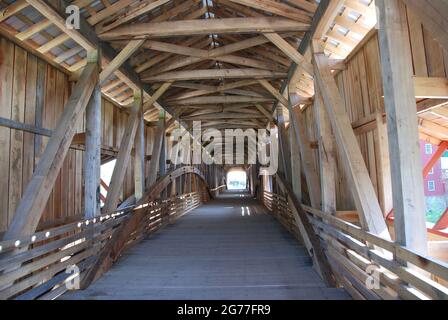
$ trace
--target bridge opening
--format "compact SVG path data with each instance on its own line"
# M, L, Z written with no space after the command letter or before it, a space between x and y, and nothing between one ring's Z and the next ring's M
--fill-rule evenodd
M226 182L227 180L227 186L228 190L246 190L247 188L247 176L246 172L242 169L235 169L228 172Z

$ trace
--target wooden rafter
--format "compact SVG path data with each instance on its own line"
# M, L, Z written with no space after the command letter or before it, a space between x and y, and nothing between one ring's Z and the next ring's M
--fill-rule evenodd
M269 0L229 0L235 3L241 4L249 7L261 10L298 21L306 23L311 23L311 17L307 12L285 4ZM304 8L309 12L315 13L313 12L318 8L311 3L306 3L306 1L301 2L303 8Z
M127 39L144 36L151 37L164 37L183 36L234 33L245 33L272 32L307 31L310 25L306 23L296 22L282 18L272 18L260 17L258 18L239 18L217 19L195 20L176 21L149 23L143 23L120 27L110 31L100 34L100 38L104 40L114 40Z
M201 69L182 71L175 71L151 77L143 78L142 81L153 82L184 81L190 80L213 79L230 78L235 79L258 78L286 78L287 74L282 72L274 72L265 70L245 68L246 69L241 68L239 69Z

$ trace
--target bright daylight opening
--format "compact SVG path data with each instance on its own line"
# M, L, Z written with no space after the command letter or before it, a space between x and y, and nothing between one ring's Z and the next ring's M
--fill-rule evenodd
M246 189L247 176L245 171L243 170L234 170L227 173L227 186L228 190L242 190Z
M104 201L107 195L114 168L116 163L116 159L113 160L108 162L100 166L100 172L101 183L100 187L101 201L101 208L104 204Z

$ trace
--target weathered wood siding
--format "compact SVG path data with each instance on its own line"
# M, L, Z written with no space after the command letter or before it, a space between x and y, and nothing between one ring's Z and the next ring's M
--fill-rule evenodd
M9 119L47 129L54 129L70 93L72 85L67 75L4 38L0 37L0 117ZM0 126L0 232L5 231L11 220L25 188L44 150L49 138L44 136ZM68 153L49 199L41 221L41 226L47 226L65 220L69 217L83 215L83 161L84 151L71 148ZM129 113L102 98L102 146L112 151L118 150ZM133 194L134 187L133 176L133 160L128 170L123 188L123 199ZM77 133L85 132L85 118L78 124ZM151 129L146 128L146 140L150 141ZM147 154L151 154L150 143L148 143Z
M382 167L379 162L380 148L375 122L366 123L367 119L374 116L376 112L384 113L384 105L378 36L374 29L346 59L346 70L338 72L335 78L346 107L348 115L354 126L360 147L374 186L378 195L382 186L381 173ZM448 52L441 47L433 38L429 32L424 29L420 21L408 10L409 45L412 53L414 75L424 77L448 77ZM337 203L337 210L354 210L355 208L343 171L342 167L339 163L336 177ZM316 140L316 131L312 107L305 110L305 118L310 141ZM384 201L380 195L380 204ZM315 157L319 154L315 151Z

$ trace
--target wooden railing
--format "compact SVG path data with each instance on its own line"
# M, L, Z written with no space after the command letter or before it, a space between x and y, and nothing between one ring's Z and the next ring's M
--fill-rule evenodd
M158 181L150 191L145 200L133 206L114 212L101 215L92 219L81 220L54 228L41 231L23 238L0 242L0 299L54 299L78 283L82 283L89 274L92 278L87 284L107 271L102 260L101 255L109 256L108 247L116 248L113 262L127 248L140 240L146 235L154 232L192 210L208 199L208 194L205 187L194 192L161 200L149 195L156 190L163 190L163 185L167 186L169 181L183 173L196 173L195 169L182 168L168 174ZM120 233L138 216L138 222L125 236L119 246L114 241ZM101 272L96 271L92 273L94 266L101 266Z
M215 192L213 193L221 192L221 191L226 189L227 187L227 185L222 185L217 187L209 190L211 191L209 192Z
M301 205L321 242L335 278L355 299L448 299L448 264L433 258L421 255L391 241L386 240L364 230L360 227L324 212L307 206ZM291 210L291 204L286 197L264 191L261 195L263 203L272 213L293 235L300 238L300 233Z
M298 199L284 177L279 172L274 177L275 186L275 190L279 190L279 194L275 194L260 190L259 196L264 204L271 210L277 218L305 247L308 253L313 260L313 266L327 285L332 287L336 285L335 278L331 272L331 268L325 255L322 245L309 220L306 213L302 208Z
M265 206L270 210L272 215L298 240L302 243L302 240L298 226L294 218L290 207L287 199L283 196L265 191L263 191L262 196L262 200Z

